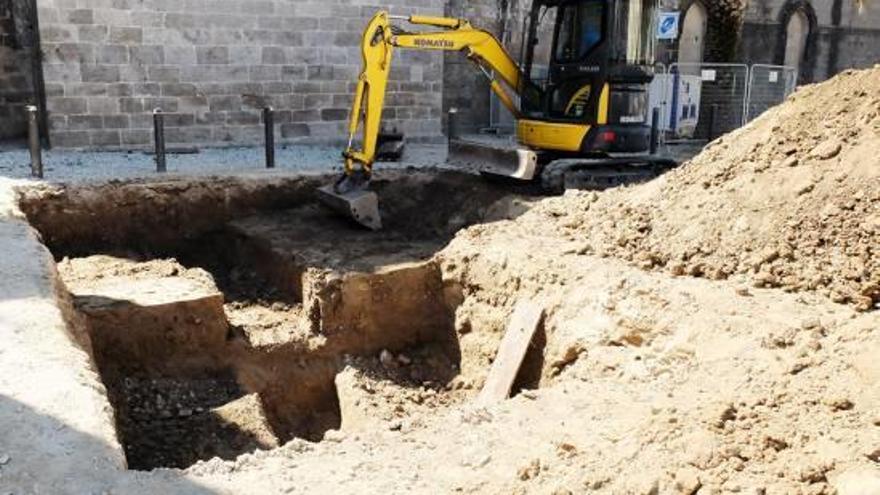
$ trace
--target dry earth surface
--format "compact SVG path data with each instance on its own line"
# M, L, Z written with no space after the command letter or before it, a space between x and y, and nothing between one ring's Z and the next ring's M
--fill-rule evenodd
M0 203L3 254L0 263L0 424L13 426L0 430L0 488L11 493L387 493L880 494L880 224L880 67L807 87L749 126L714 142L695 160L651 183L599 193L574 192L552 199L508 198L473 207L467 220L450 215L434 229L443 243L426 247L423 239L383 237L406 254L404 269L372 258L364 274L334 275L333 266L353 266L346 256L328 261L315 252L305 258L321 266L298 299L274 306L273 295L242 293L218 309L236 328L267 320L272 333L278 313L302 319L304 326L265 337L259 324L229 338L247 352L289 352L276 342L299 342L291 352L322 352L335 346L353 352L344 333L326 332L333 289L367 276L373 300L388 293L374 289L398 273L430 295L432 320L449 308L458 357L438 351L444 342L343 356L333 369L341 419L316 443L297 438L232 458L200 461L183 470L127 471L109 403L75 304L86 291L107 290L103 278L186 279L209 295L225 287L227 272L208 272L163 256L135 261L80 255L55 265L14 202L11 183L3 182ZM478 407L471 402L489 370L514 304L524 298L544 305L546 317L516 385L517 396L496 406ZM262 422L243 424L264 414L254 396L241 391L237 410L216 413L261 437L274 435ZM231 222L235 233L265 236L273 256L303 246L277 239L281 226L254 234L254 219ZM283 226L289 212L256 223ZM484 222L459 231L447 244L444 236L475 220ZM364 239L345 237L356 254ZM438 381L441 368L455 375ZM341 247L317 243L329 253Z
M712 279L745 278L755 287L778 287L790 292L813 291L861 310L874 309L880 300L880 186L880 68L863 71L849 71L824 84L801 88L784 104L772 109L748 126L715 141L689 163L648 185L611 191L604 194L584 193L544 202L528 221L556 235L582 240L584 253L627 260L645 269L662 269L674 275L704 276Z

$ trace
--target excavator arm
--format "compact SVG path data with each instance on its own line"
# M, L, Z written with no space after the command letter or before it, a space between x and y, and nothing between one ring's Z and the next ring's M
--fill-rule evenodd
M513 115L518 117L518 111L505 85L515 93L519 90L522 77L519 67L495 37L489 32L475 28L466 20L451 18L413 15L405 17L394 17L383 11L375 15L366 28L362 42L363 70L359 77L349 124L349 142L344 154L346 178L359 177L349 188L357 187L369 179L375 159L386 93L395 48L462 52L489 78L492 91L497 95L502 103ZM440 28L436 31L422 32L408 32L392 24L392 20L404 20L410 24ZM359 149L354 144L359 127L363 133Z
M517 65L491 33L473 27L465 20L451 18L422 16L393 17L383 10L372 18L364 33L362 43L363 69L358 80L349 123L349 137L344 156L344 173L335 183L318 189L320 199L332 208L350 217L362 225L374 230L382 228L377 195L367 189L376 157L382 116L395 48L462 52L489 78L492 90L517 119L518 111L504 85L514 92L518 91L523 77ZM413 33L392 24L392 20L402 20L414 25L434 27L433 31ZM358 147L356 136L359 128L363 133Z

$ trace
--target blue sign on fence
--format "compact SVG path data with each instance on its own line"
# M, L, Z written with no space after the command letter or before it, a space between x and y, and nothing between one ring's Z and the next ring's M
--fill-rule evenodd
M680 12L660 12L659 17L657 37L661 40L673 40L677 39L679 31Z

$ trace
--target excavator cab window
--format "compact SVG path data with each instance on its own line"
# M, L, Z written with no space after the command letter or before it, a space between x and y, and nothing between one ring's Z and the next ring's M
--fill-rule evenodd
M609 0L548 0L534 2L528 34L529 38L524 66L531 80L527 82L527 88L523 91L522 110L529 117L583 121L587 113L588 102L592 94L593 85L589 75L571 78L565 70L586 65L599 66L592 60L603 57L599 53L608 37L608 12Z
M618 0L615 6L614 22L615 42L614 58L616 62L633 65L653 65L655 45L654 40L656 13L656 0Z
M536 1L527 20L528 26L523 33L524 38L523 45L524 50L521 63L524 73L527 77L522 80L520 91L521 101L521 110L524 114L532 116L541 116L544 112L545 95L548 85L548 72L553 54L554 30L557 23L557 16L559 9L557 5L543 4Z
M555 57L555 61L562 63L576 62L583 59L590 52L597 47L604 37L604 0L595 0L571 4L563 6L558 29Z
M522 64L529 81L534 85L544 88L547 81L547 74L551 61L553 50L553 36L559 7L555 5L536 5L529 18L529 26L527 32L528 40L523 44L528 46Z
M606 83L611 83L611 103L623 103L621 111L628 120L633 120L631 113L639 107L640 95L635 86L650 80L654 54L654 35L657 0L534 0L529 21L523 64L527 78L522 89L521 109L525 117L591 124L598 120L600 94ZM629 80L620 74L631 74L633 81ZM632 86L621 86L615 83L636 84Z

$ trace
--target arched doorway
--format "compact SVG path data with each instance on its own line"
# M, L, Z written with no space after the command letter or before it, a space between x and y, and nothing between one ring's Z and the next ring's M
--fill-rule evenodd
M810 33L810 25L807 16L803 10L797 9L790 17L786 28L786 39L784 61L784 65L793 67L799 72L805 57L808 37Z
M814 69L816 62L816 49L818 25L816 14L809 0L788 0L781 9L778 17L779 21L778 37L776 47L775 64L782 64L796 68L799 83L812 82Z
M705 41L708 23L708 13L704 5L699 1L694 1L687 10L684 17L679 45L679 50L678 61L682 64L698 64L703 62L705 49Z
M679 67L674 70L675 75L672 95L671 120L675 135L680 137L693 138L699 121L699 109L701 104L700 95L702 84L700 80L701 66L704 60L709 13L704 4L699 0L695 0L685 9L679 41L678 60Z

